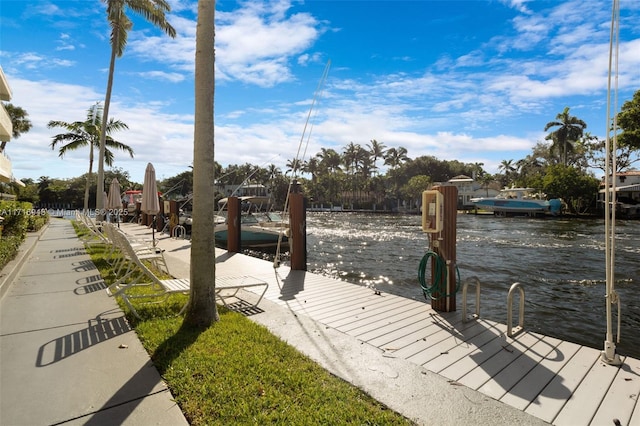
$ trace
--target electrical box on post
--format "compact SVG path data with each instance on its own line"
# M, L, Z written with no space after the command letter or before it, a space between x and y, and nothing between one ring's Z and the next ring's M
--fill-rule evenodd
M436 190L428 190L422 192L422 231L428 233L437 233L442 231L443 227L444 197L442 193Z

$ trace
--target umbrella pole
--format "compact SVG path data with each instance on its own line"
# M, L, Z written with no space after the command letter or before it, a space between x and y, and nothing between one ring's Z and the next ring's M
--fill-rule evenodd
M155 231L156 215L154 215L152 226L152 243L154 248L156 247L155 238Z

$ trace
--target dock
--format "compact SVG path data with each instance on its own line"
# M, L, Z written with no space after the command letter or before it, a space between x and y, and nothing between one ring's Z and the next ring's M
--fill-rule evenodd
M450 387L460 389L472 403L491 400L515 409L539 421L523 422L519 424L588 425L640 425L640 360L622 356L622 366L612 366L601 361L601 350L534 333L525 329L513 337L507 337L507 325L481 318L464 321L460 311L447 313L437 312L425 301L414 300L316 274L292 270L284 265L277 268L269 261L216 249L216 277L248 274L270 284L262 302L279 305L300 321L309 319L322 326L316 332L351 339L379 354L379 362L389 366L395 363L411 366L418 376L436 377ZM158 247L163 249L172 274L178 278L189 276L190 241L156 234ZM415 404L407 399L401 400L402 390L398 385L396 400L384 400L385 390L372 385L365 390L400 413L416 420L415 410L443 410L442 405L434 406L427 399L411 413L403 412L403 405ZM142 225L122 224L124 231L132 235L150 235L150 230ZM259 322L259 311L246 314ZM507 420L495 418L493 424L508 424ZM486 424L480 417L468 424ZM468 421L473 418L474 413L462 413ZM242 305L245 292L241 293L238 303ZM372 367L384 373L384 368ZM424 425L431 423L423 418ZM425 377L416 377L417 382Z

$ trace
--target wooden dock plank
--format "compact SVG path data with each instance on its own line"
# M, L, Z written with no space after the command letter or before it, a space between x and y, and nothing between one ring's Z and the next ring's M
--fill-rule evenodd
M470 323L461 323L453 330L445 335L445 339L406 358L419 365L426 365L437 358L448 354L459 346L468 347L468 341L469 341L486 330L482 324L475 322Z
M580 345L563 341L555 348L555 350L542 359L525 377L500 399L500 401L524 411L538 396L564 366L575 354L580 349Z
M310 285L310 283L305 283L304 289L301 286L293 288L290 279L283 288L274 287L278 290L278 297L282 299L292 299L296 298L302 301L318 304L326 303L326 301L335 301L337 297L342 294L348 294L349 289L342 287L336 286L332 283L328 283L327 287L323 288L319 285Z
M390 342L402 336L409 334L407 328L411 326L419 327L434 314L431 309L422 309L413 315L407 316L403 316L396 320L391 322L387 325L380 327L379 329L370 331L363 334L358 334L358 338L359 338L374 346L381 347L385 346Z
M517 390L513 388L527 376L529 372L535 368L543 360L560 344L560 340L542 336L542 338L537 342L524 350L520 356L504 368L498 373L494 375L477 390L498 400L499 400L508 393L514 394Z
M610 366L599 360L600 352L593 349L591 353L595 353L597 360L567 402L558 415L554 420L554 424L560 426L589 425L595 415L600 404L610 387L612 382L618 371L618 367Z
M593 426L598 425L613 424L613 419L618 419L622 425L632 425L631 420L634 411L637 407L640 393L640 361L630 358L625 358L624 363L618 370L613 381L591 423Z
M347 305L359 299L363 294L360 289L348 287L344 287L337 289L331 289L331 291L326 291L323 289L307 289L298 293L295 297L305 302L309 312L320 311L328 306L336 306Z
M498 340L494 340L480 349L484 352L480 354L471 354L470 356L476 363L476 367L457 380L461 383L472 389L476 390L497 375L505 368L524 354L527 349L540 341L541 336L530 333L524 332L515 339L507 339L505 345ZM484 353L487 349L491 349L489 353L491 356L485 358ZM496 386L502 386L496 382Z
M409 345L407 345L397 351L394 355L407 359L419 365L420 365L434 358L447 350L449 346L446 341L455 335L462 338L457 328L462 327L462 321L455 325L447 328L441 327L435 332L426 337L416 341Z
M636 398L636 405L633 413L631 418L629 422L629 425L640 425L640 402L637 400L640 398Z
M365 341L382 335L397 328L401 328L400 323L401 321L411 319L425 311L424 305L417 305L411 304L398 306L397 308L389 312L389 316L378 318L374 321L365 321L361 324L354 324L354 328L349 329L347 332L353 336Z
M479 327L481 332L466 341L454 346L422 366L434 372L438 373L457 362L461 359L466 357L486 344L490 341L502 335L506 332L506 326L501 328L491 323L479 319L473 322L473 327Z
M399 337L384 344L386 350L393 348L395 357L395 352L400 350L421 340L430 338L428 337L433 334L441 331L443 327L448 328L448 323L436 314L430 313L429 317L422 321L411 324L398 331ZM369 342L376 346L381 347L380 344Z
M476 368L485 361L495 355L495 354L508 348L509 344L506 337L506 326L504 326L504 332L497 335L481 346L479 346L466 356L461 358L439 372L443 376L456 381Z
M560 370L559 372L543 390L529 405L524 411L548 422L552 422L556 418L563 408L568 400L597 361L599 357L599 352L583 346L581 346L575 354Z
M335 302L332 309L330 308L320 309L314 312L315 317L319 320L327 323L334 327L338 324L347 324L351 322L356 318L360 318L367 314L370 310L376 312L384 312L385 305L388 305L393 299L384 300L379 296L373 293L361 294L352 299L347 299L339 303ZM395 302L401 302L396 297Z
M351 327L343 329L348 333L357 337L359 337L375 330L379 330L384 326L395 323L404 318L413 316L424 310L424 306L418 305L405 299L402 303L394 305L394 307L381 314L376 314L375 317L367 317L358 322L351 324Z
M335 318L328 322L329 326L339 329L352 335L351 331L361 327L386 321L390 318L394 318L397 314L406 310L411 306L410 302L402 298L389 298L383 299L377 296L380 300L378 304L369 306L355 317L351 316L347 316L341 319Z

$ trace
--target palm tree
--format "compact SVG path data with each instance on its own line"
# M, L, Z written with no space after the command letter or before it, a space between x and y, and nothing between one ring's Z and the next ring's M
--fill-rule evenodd
M502 160L500 165L498 166L498 170L502 170L504 172L505 178L505 186L508 186L509 183L511 183L510 178L511 174L515 172L516 170L515 165L514 167L513 159L509 159L511 160Z
M373 162L373 169L376 170L377 175L377 160L384 157L386 150L386 146L382 143L374 139L372 139L368 145L369 147L369 152Z
M108 119L116 58L122 56L127 43L128 32L134 25L124 12L127 8L140 15L173 38L176 34L175 30L166 20L165 13L171 10L169 3L164 0L103 0L107 5L107 15L111 30L110 40L111 46L111 54L104 108L101 128L106 129ZM100 135L97 192L100 195L104 190L104 169L106 133L102 131ZM104 208L102 197L97 197L97 206L100 211Z
M583 135L584 129L586 129L587 125L584 121L573 116L569 115L570 107L565 107L564 111L556 115L556 121L548 122L543 130L547 131L555 127L556 129L544 138L553 142L552 150L562 149L563 165L567 166L567 150L573 148L573 144L579 140Z
M281 175L282 173L280 169L274 164L269 164L267 168L268 175L269 189L270 193L272 193L274 188L274 184L277 176Z
M285 175L289 175L291 173L292 177L297 177L302 168L303 164L303 162L299 159L295 158L287 161L286 165L287 169L285 173Z
M480 162L476 162L471 165L472 174L472 178L475 179L480 179L485 173L484 168L483 170L484 163Z
M338 184L338 175L341 170L340 166L342 162L340 154L332 148L321 148L321 152L315 155L319 160L319 164L320 172L323 176L322 180L326 182L324 185L328 199L326 201L334 202L339 201Z
M333 149L321 148L321 152L316 155L320 160L321 167L325 168L329 173L333 173L342 170L340 169L341 159L340 155Z
M389 148L386 152L384 156L385 161L384 164L389 166L393 169L398 167L409 159L407 155L407 150L403 147L399 147L398 149L394 148Z
M116 141L110 136L112 132L129 129L127 125L119 120L110 119L105 128L104 132L101 131L102 114L102 110L98 103L96 104L87 111L87 116L85 121L68 122L60 121L49 121L48 128L60 127L65 129L68 133L59 134L53 137L53 141L50 145L52 150L59 146L59 157L63 158L66 153L88 145L90 149L89 158L89 168L85 190L84 201L84 209L88 211L89 187L93 169L94 153L94 148L98 148L101 133L105 135L105 162L108 166L112 166L114 161L114 155L112 151L106 147L121 150L127 152L132 159L135 153L131 147L121 142ZM97 195L97 199L103 198ZM96 194L102 194L101 191Z
M193 173L194 184L193 195L193 216L190 269L190 299L183 322L183 326L204 328L220 320L215 301L215 262L210 261L215 258L214 226L215 192L214 128L215 56L214 48L215 32L214 22L215 14L215 1L199 0L196 35L195 86L194 162Z
M400 195L399 180L395 170L401 166L405 162L409 160L406 148L402 147L398 148L389 148L385 153L384 158L385 160L384 164L391 166L391 173L394 177L394 191L397 198L397 207L399 211L400 205Z
M29 114L23 108L15 106L10 103L6 103L4 106L11 120L12 126L13 128L12 133L12 137L15 139L19 137L22 133L26 133L31 129L32 125L31 121L27 118ZM0 152L3 152L5 148L7 142L3 141L0 145Z
M344 149L342 157L342 161L345 166L347 174L350 178L348 179L351 185L350 191L351 195L350 200L353 204L357 185L356 170L357 169L358 153L361 148L359 144L354 144L354 142L350 142L350 144Z

